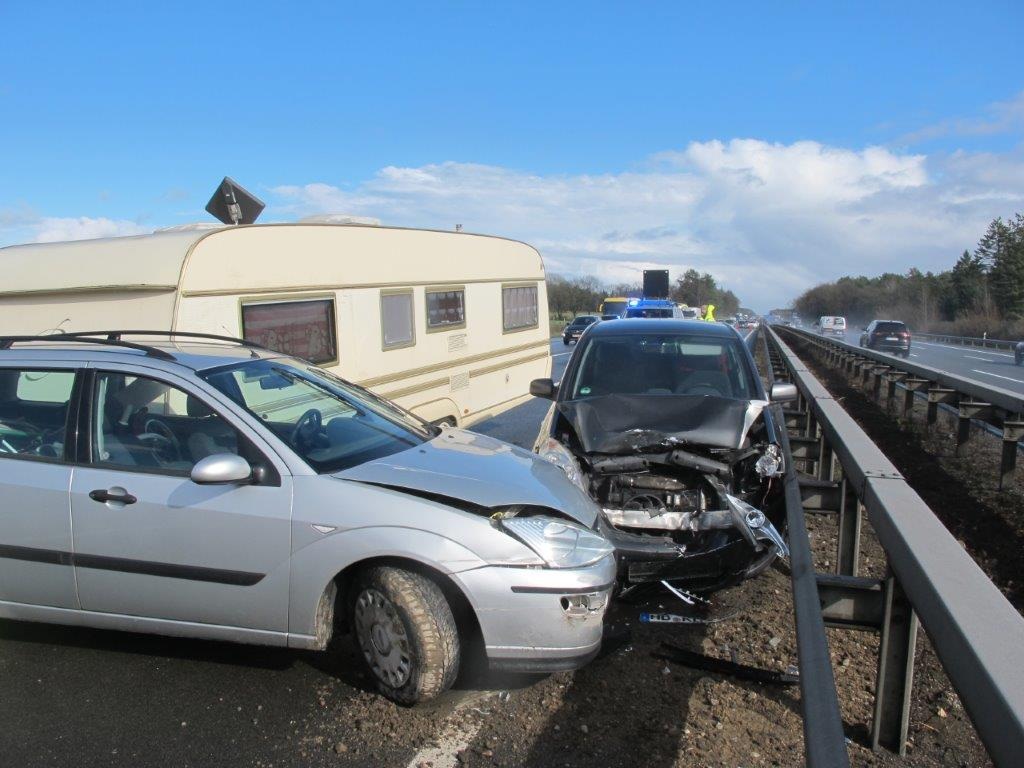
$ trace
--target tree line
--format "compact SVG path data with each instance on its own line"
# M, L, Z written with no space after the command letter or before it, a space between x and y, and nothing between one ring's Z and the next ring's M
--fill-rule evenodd
M606 297L642 297L642 287L640 283L622 283L611 286L604 285L596 277L579 277L571 278L558 275L548 275L547 282L549 310L561 316L589 312L596 312ZM721 317L735 314L741 305L735 293L720 286L711 274L690 269L676 279L670 291L670 298L678 303L695 306L711 303L716 305L716 314Z
M905 274L886 273L876 277L847 277L809 289L796 300L794 307L804 318L816 318L823 315L842 315L855 322L866 322L875 318L902 320L917 330L954 333L966 335L1017 336L1024 333L1024 215L1018 213L1008 220L997 218L990 223L973 251L965 250L951 269L937 273L923 272L913 267Z

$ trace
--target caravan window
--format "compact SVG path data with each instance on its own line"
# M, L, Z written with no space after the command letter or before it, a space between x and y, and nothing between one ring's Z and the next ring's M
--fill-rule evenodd
M320 364L338 361L335 327L335 310L333 297L313 300L265 302L242 304L242 338L253 341L275 351Z
M415 331L413 305L413 294L411 289L406 291L398 291L382 292L380 301L381 315L382 346L385 350L415 345Z
M428 331L442 329L451 329L465 326L464 290L461 286L457 288L433 289L426 289L427 326Z
M538 323L538 287L534 285L502 287L503 327L505 331L511 331L536 327Z

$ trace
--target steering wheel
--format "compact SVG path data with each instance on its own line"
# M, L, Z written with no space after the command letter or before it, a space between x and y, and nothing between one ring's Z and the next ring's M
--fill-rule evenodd
M311 446L314 439L320 432L322 428L322 414L317 408L311 408L304 413L295 424L290 437L290 442L295 446L304 445Z
M181 461L182 455L180 442L168 425L157 419L148 419L144 425L144 432L137 437L144 443L151 451L158 464L165 465Z

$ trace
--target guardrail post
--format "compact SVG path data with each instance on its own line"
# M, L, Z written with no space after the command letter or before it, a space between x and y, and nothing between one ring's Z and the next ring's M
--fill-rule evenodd
M852 484L845 475L840 486L840 501L838 527L838 539L836 565L836 573L840 575L854 576L858 574L860 547L860 534L863 509Z
M817 464L817 475L820 480L829 481L833 481L834 461L834 454L823 433L820 437L820 446Z
M907 735L913 677L914 659L918 620L904 592L890 571L885 587L885 611L881 636L872 737L872 749L885 748L904 756L906 752Z
M1018 443L1024 436L1024 421L1003 421L1002 451L999 484L999 491L1013 484L1014 473L1018 451Z
M904 381L905 391L902 412L902 416L905 420L909 419L912 412L915 393L927 389L930 384L929 380L916 378L911 376Z
M959 395L956 390L935 386L928 388L927 397L928 397L927 414L927 424L930 426L935 424L937 420L937 412L939 403L957 403Z
M875 402L879 401L881 394L881 387L884 376L890 369L890 367L885 365L875 365L870 368L873 376L873 386L872 395Z
M962 400L959 404L958 429L955 455L959 457L962 447L968 442L970 435L971 419L984 419L991 413L991 404L968 400Z
M887 409L891 402L895 397L896 389L898 384L909 378L909 374L905 372L893 369L890 369L886 375L887 386L886 401Z

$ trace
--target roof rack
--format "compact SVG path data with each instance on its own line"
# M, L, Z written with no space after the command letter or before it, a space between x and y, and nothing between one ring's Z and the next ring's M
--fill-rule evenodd
M127 348L143 352L148 356L166 360L175 360L174 356L165 350L149 345L123 340L122 336L158 336L172 339L176 337L214 340L238 344L251 350L254 357L257 350L268 350L264 346L248 340L227 336L197 332L142 330L105 330L101 331L70 331L47 335L30 335L0 336L0 349L10 349L15 343L32 342L57 342L84 343Z
M174 360L174 356L165 351L155 347L115 339L105 338L81 337L75 334L30 335L0 336L0 350L10 349L15 343L36 342L81 343L126 348L132 349L143 352L148 356L165 360Z
M70 331L65 333L66 336L104 336L110 340L119 341L125 336L155 336L172 338L176 337L213 340L238 344L247 348L270 351L265 346L246 339L222 335L198 332L150 330L104 330L102 331Z

